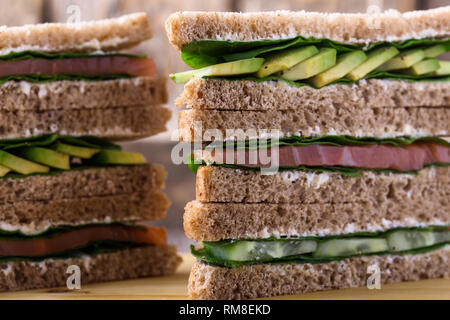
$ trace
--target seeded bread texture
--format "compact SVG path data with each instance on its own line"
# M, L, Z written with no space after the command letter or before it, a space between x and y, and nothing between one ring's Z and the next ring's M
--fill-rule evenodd
M94 168L71 170L52 175L34 175L23 178L4 178L0 179L0 203L19 201L43 201L76 199L86 197L96 197L120 195L135 193L144 193L164 189L167 173L162 165L156 164L150 165L128 166L115 166L100 168Z
M118 107L124 107L140 105L157 105L167 103L166 78L142 77L130 79L121 79L102 81L58 81L42 83L31 83L23 81L10 81L0 86L0 101L2 101L0 109L9 111L26 110L40 111L53 110L86 109L100 109Z
M410 227L428 225L445 225L450 224L450 198L448 193L442 196L407 199L400 201L396 199L389 199L381 204L366 202L356 199L352 202L344 203L287 204L271 204L263 203L253 204L231 203L202 203L198 201L189 202L185 208L184 221L184 229L187 237L196 241L216 241L227 239L266 238L272 236L318 236L369 231L371 232L384 231L397 227Z
M0 27L0 50L3 54L13 51L19 51L32 50L44 52L73 52L108 51L116 51L129 48L134 46L145 40L150 39L152 35L146 13L136 13L112 19L88 22L72 23L52 23L33 25L28 25L17 27Z
M166 195L160 191L145 191L141 193L132 193L98 197L85 197L70 199L34 201L22 201L8 202L0 204L0 225L2 230L31 230L27 234L32 233L32 234L41 232L50 227L65 225L75 225L95 223L126 222L134 223L142 221L150 221L164 218L170 203Z
M213 79L192 79L185 85L183 93L176 101L176 106L200 109L233 110L290 110L314 108L348 108L413 107L437 107L450 105L450 82L431 82L427 81L413 82L397 80L364 79L353 85L339 84L326 86L320 89L316 89L308 86L296 87L282 81L271 81L259 82L246 80L238 81L233 81Z
M330 39L335 41L366 44L381 41L399 41L413 38L417 39L428 38L445 38L450 36L450 22L448 18L450 14L450 6L430 10L401 13L395 10L390 10L377 14L324 13L300 11L296 12L284 11L244 13L218 12L178 12L171 15L166 22L166 31L170 42L179 50L185 45L193 41L206 40L239 41L273 40L293 38L298 36Z
M245 299L294 294L300 294L309 292L366 286L369 275L367 271L369 266L379 266L381 273L381 284L409 281L415 281L424 279L450 277L450 245L444 248L426 253L413 255L393 255L357 257L323 264L285 264L281 265L261 264L231 268L219 267L197 261L193 266L189 279L188 290L191 299Z
M450 108L364 108L356 107L342 108L330 106L326 108L320 107L312 107L283 111L276 110L258 111L231 111L191 109L181 111L179 117L180 141L190 142L201 138L205 141L209 141L205 132L214 133L216 139L221 140L236 136L236 130L249 130L246 135L246 139L273 136L274 131L279 132L281 136L288 136L297 135L305 137L314 137L326 135L347 135L357 137L371 136L376 137L416 136L424 135L435 136L450 136Z
M113 139L130 139L151 136L166 131L165 125L171 116L171 112L166 108L159 106L130 106L128 107L122 107L102 109L80 109L36 111L0 111L0 139L17 138L33 136L44 134L60 134L74 136L80 136L87 135Z
M450 197L450 167L432 167L421 170L417 174L376 173L369 171L362 171L362 177L350 177L337 173L320 173L300 171L285 171L272 175L262 175L259 171L245 170L238 170L214 166L202 166L197 170L196 189L196 201L207 202L262 203L303 203L307 204L322 203L345 203L357 200L376 204L392 201L421 201L431 199Z
M177 255L175 246L146 246L137 248L127 249L111 253L104 253L91 256L85 256L62 259L48 259L41 262L19 261L0 263L0 291L13 291L66 286L67 280L70 275L66 273L67 269L70 265L75 265L79 267L81 272L81 286L95 282L113 281L131 279L143 277L170 275L174 273L181 262L181 258Z

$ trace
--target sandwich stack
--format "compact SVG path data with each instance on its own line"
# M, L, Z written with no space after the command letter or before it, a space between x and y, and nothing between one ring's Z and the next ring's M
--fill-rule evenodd
M184 227L188 237L199 243L190 250L198 258L190 274L189 293L193 299L242 299L371 285L387 283L449 276L450 272L450 174L450 145L446 138L450 133L450 63L441 55L450 50L450 6L437 9L404 13L389 11L379 14L331 14L302 12L220 13L185 12L173 14L166 23L169 40L181 52L183 60L194 69L170 76L176 83L186 83L177 104L189 108L180 112L179 123L181 141L215 141L191 156L191 167L197 172L196 199L185 206ZM263 155L275 160L276 166L269 165Z
M171 112L160 106L166 101L165 79L156 77L156 65L147 57L126 54L121 51L152 37L146 14L134 14L115 19L71 24L44 24L0 29L0 176L0 291L63 286L77 268L67 269L73 265L78 266L81 284L173 273L180 262L175 247L168 245L164 229L137 223L164 218L169 202L163 191L166 173L162 165L148 164L143 154L124 152L113 140L146 137L164 131Z

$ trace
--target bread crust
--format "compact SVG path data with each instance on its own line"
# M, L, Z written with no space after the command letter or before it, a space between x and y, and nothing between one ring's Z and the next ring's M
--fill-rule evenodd
M12 111L0 111L0 138L8 139L34 136L44 134L60 134L74 136L81 136L85 135L96 136L111 139L132 139L151 136L166 131L166 124L169 120L171 116L171 112L167 109L161 106L127 106L102 109L79 109L57 110L47 110L38 112L26 110Z
M62 259L48 259L41 262L19 261L0 263L0 291L13 291L66 286L67 279L71 275L66 273L67 269L70 265L74 265L79 266L81 273L81 285L97 282L112 281L138 278L142 277L170 275L174 273L181 262L181 257L177 255L175 246L147 246L136 248L123 250L111 253L104 253L91 256L85 256Z
M114 222L131 223L135 223L143 221L152 221L164 218L170 203L166 195L160 191L144 191L140 193L129 193L106 196L80 197L80 198L34 201L22 201L8 202L0 204L0 229L13 231L18 230L28 234L35 234L45 231L47 228L67 225L71 226L96 223L109 223Z
M237 203L202 203L198 201L191 201L186 205L184 217L184 229L187 237L196 241L218 241L226 239L250 239L267 238L273 236L288 236L292 237L307 236L321 236L346 233L386 231L393 228L402 227L413 227L431 225L450 225L450 211L449 194L445 194L421 198L400 200L390 199L379 204L363 201L357 198L353 202L333 203L293 204L287 203L275 204L259 203L255 204Z
M241 111L204 110L194 109L180 111L179 117L180 141L190 142L196 140L202 139L206 141L205 131L213 129L215 134L220 133L223 138L229 138L236 135L236 130L241 129L245 131L251 130L245 139L273 137L273 133L278 132L281 137L297 135L304 137L314 137L328 135L347 135L355 137L391 137L414 136L450 136L450 108L446 107L430 108L378 108L356 107L340 108L329 105L327 108L319 107L300 108L293 110Z
M178 12L171 15L166 22L166 31L170 42L179 50L185 45L193 41L206 40L244 41L288 39L299 36L330 39L335 41L366 44L381 41L400 41L414 38L418 39L427 38L444 38L450 36L450 22L448 18L450 11L450 6L422 11L415 11L403 13L393 10L388 10L379 14L324 13L300 11L296 12L288 11L261 12L251 13L213 12Z
M103 81L70 81L66 80L41 83L32 83L24 81L10 81L0 86L0 102L1 100L0 110L11 111L25 110L39 112L39 111L56 110L104 109L118 107L124 107L140 105L146 106L155 105L166 104L167 100L166 77L138 77L130 79L119 79Z
M293 204L336 203L352 202L356 200L377 204L392 201L428 201L427 199L445 198L450 196L450 166L444 167L433 167L420 170L417 175L413 174L379 173L364 170L361 177L350 177L337 173L319 173L300 171L286 171L271 175L261 175L260 172L249 170L237 170L214 166L202 166L197 170L196 189L196 200L200 202L239 203L289 203Z
M392 108L407 107L441 107L450 105L450 82L429 81L415 82L398 80L364 79L353 85L337 84L326 86L320 89L316 89L308 86L298 87L293 86L283 81L271 81L259 82L247 80L231 81L216 79L196 79L190 80L184 87L184 90L180 97L176 99L175 104L180 107L199 109L234 110L252 110L256 111L273 110L292 110L308 108L326 108L330 106L337 108L373 108L388 107Z
M145 164L147 165L125 166L114 166L99 168L78 169L66 171L52 175L34 175L23 178L4 178L0 179L0 203L20 201L41 201L66 200L93 197L99 197L150 192L164 189L167 173L163 166L158 164Z
M380 267L382 284L435 278L450 277L450 271L448 267L450 263L450 245L444 248L426 253L413 255L394 255L357 257L323 264L285 264L281 265L261 264L231 268L220 267L207 264L199 261L195 262L190 275L188 289L189 296L193 299L246 299L293 294L299 294L316 291L339 289L366 286L369 275L368 267L374 265Z
M30 50L55 53L56 52L76 52L105 51L116 51L129 48L134 46L145 40L150 39L152 35L146 13L136 13L117 18L104 20L75 23L50 23L34 25L28 25L17 27L0 27L0 54L4 55L12 51L21 51Z

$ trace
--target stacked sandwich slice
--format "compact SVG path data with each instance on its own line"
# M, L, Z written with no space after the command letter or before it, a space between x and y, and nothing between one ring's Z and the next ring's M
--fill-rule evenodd
M186 83L184 91L176 103L189 109L181 112L179 120L180 139L187 142L202 141L205 147L192 153L190 166L197 174L197 199L186 206L184 225L187 236L199 242L191 251L198 259L192 270L189 283L190 296L197 299L241 299L361 286L376 283L377 269L383 283L449 276L450 272L450 144L447 139L450 134L450 64L441 55L450 50L450 6L431 10L403 13L390 11L380 14L330 14L299 12L232 13L175 13L166 23L169 39L181 52L183 60L195 69L170 76L178 83Z
M175 248L167 244L165 229L139 223L164 218L170 202L162 191L167 173L161 165L148 164L143 154L122 151L113 139L146 137L163 131L171 113L160 105L166 102L165 79L156 77L156 67L152 59L124 53L120 50L129 48L151 37L146 14L136 14L110 20L72 24L50 24L5 28L0 30L0 140L0 290L18 290L66 285L69 265L79 266L81 285L92 282L115 280L173 273L180 261Z

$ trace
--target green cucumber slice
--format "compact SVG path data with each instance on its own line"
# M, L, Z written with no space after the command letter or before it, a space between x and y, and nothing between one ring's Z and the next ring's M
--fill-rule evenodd
M318 248L314 253L313 256L323 258L351 256L364 254L371 253L383 252L389 249L387 241L384 239L362 238L358 238L354 239L335 239L324 241L319 243Z
M203 242L205 251L219 260L242 261L262 260L269 259L275 259L313 252L317 249L317 241L313 240L309 240L261 241L241 240L235 242L227 243Z

